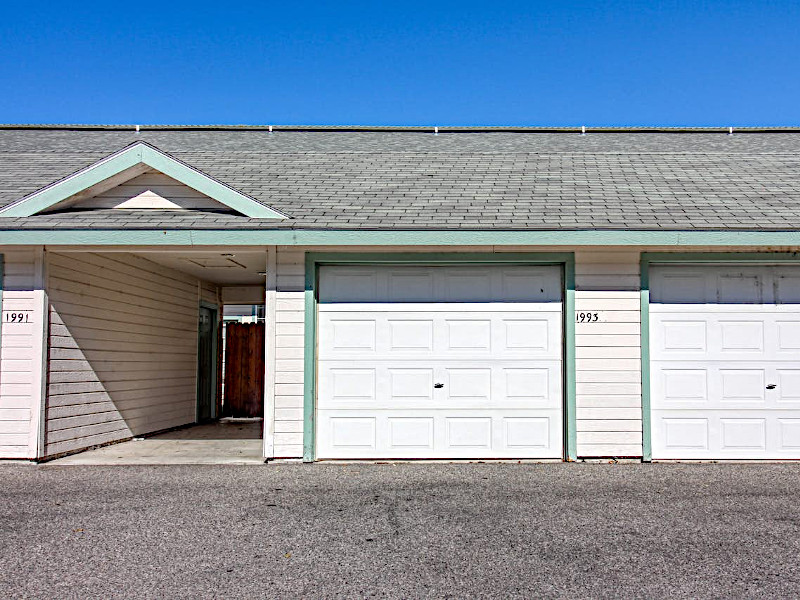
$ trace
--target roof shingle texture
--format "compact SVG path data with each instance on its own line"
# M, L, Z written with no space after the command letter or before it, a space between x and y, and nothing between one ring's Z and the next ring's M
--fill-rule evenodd
M468 133L388 132L144 131L0 130L0 206L6 205L95 162L137 140L147 142L232 187L289 216L288 220L253 219L233 214L193 211L79 211L0 220L1 229L286 229L437 229L552 230L556 229L665 230L800 230L800 133L743 133L730 136L718 133L599 133L582 136L574 133Z

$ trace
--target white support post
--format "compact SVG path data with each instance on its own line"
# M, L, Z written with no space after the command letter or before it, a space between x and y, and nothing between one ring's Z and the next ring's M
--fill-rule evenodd
M263 426L264 456L266 460L274 458L275 410L276 356L276 311L277 289L277 246L268 246L266 256L265 314L265 366L264 389L264 417Z
M33 338L32 359L33 365L39 365L38 369L34 367L32 374L31 422L30 455L41 459L45 454L47 382L49 333L49 304L47 292L47 264L45 250L43 246L36 249L35 260L35 272L33 289L34 299L32 318L37 325L36 334Z

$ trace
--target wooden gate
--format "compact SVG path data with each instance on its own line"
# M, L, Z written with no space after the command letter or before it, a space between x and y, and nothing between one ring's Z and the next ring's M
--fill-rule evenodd
M228 323L225 328L225 355L224 398L223 415L229 417L263 417L265 353L265 325L261 323Z

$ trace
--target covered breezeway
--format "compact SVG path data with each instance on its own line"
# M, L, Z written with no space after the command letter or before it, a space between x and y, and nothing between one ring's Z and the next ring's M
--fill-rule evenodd
M193 425L84 451L54 460L54 464L69 465L136 465L161 464L260 464L264 462L262 443L262 423L260 419L240 420L222 419L214 422Z
M222 391L222 315L226 304L264 304L267 253L263 248L229 252L219 248L200 250L135 248L121 252L58 249L46 252L46 289L49 301L47 380L43 458L83 464L121 461L136 464L263 462L263 419L221 419L226 413ZM247 364L236 367L264 372L263 354L250 352L244 361L261 361L258 365ZM263 379L260 398L263 413Z

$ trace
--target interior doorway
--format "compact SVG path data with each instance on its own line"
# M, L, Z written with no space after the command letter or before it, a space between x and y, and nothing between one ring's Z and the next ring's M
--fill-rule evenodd
M217 332L218 310L203 304L199 309L198 330L198 355L197 378L197 422L205 422L217 418L216 404L217 374Z
M264 412L265 341L264 305L232 305L226 304L223 308L223 345L222 408L221 415L226 418L237 419L262 419Z

